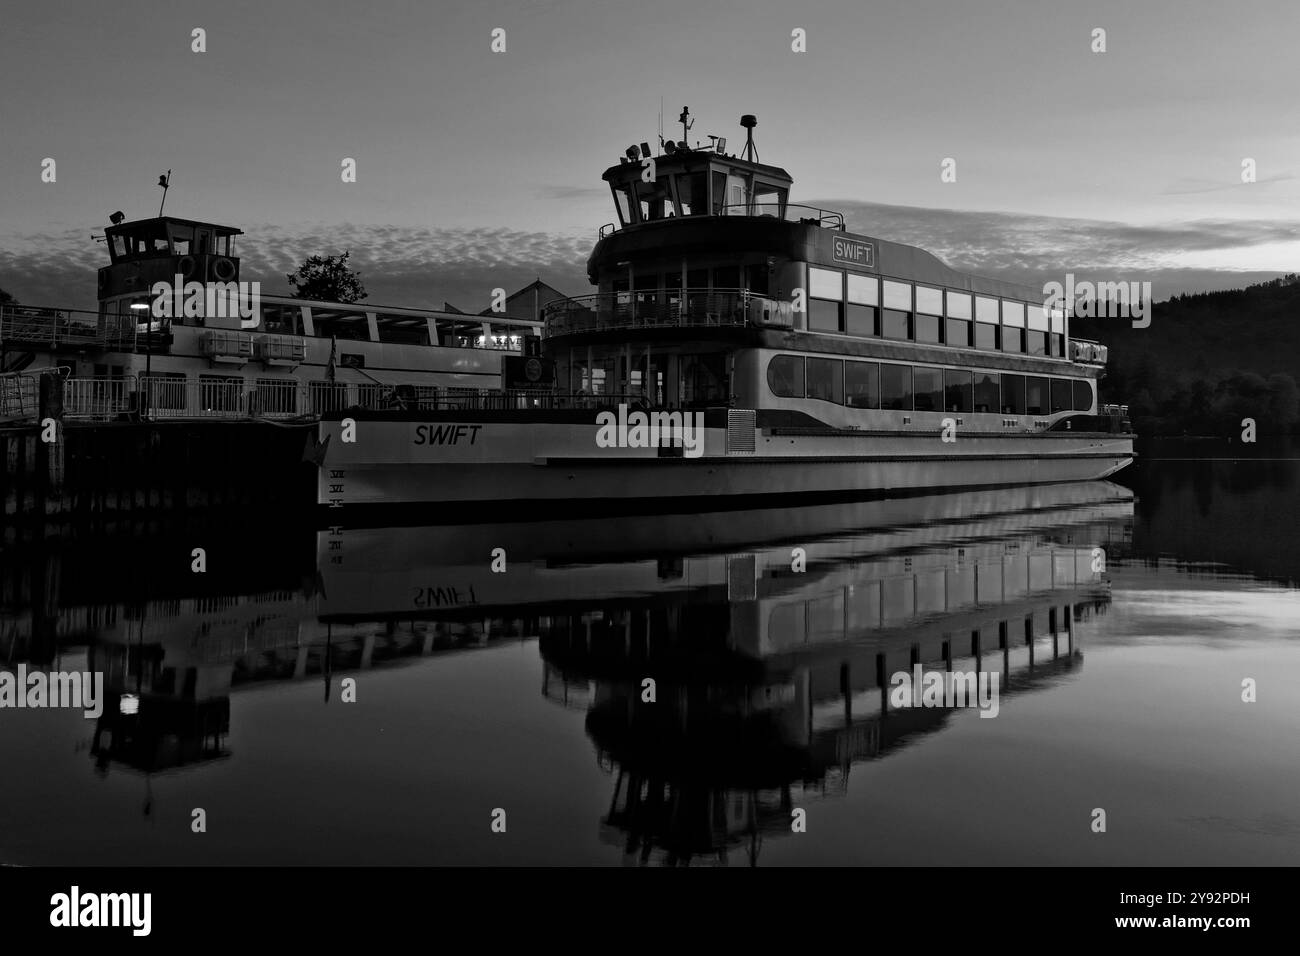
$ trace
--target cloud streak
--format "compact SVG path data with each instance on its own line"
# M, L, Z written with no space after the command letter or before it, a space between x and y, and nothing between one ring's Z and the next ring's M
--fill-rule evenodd
M1159 299L1178 292L1237 287L1273 276L1276 272L1183 268L1178 257L1220 250L1246 250L1272 243L1300 241L1300 220L1201 220L1183 223L1135 225L1109 221L825 200L817 204L844 211L851 230L924 247L959 270L1038 286L1069 271L1077 275L1100 274L1153 281ZM286 277L307 255L350 253L374 304L440 307L446 300L469 312L486 306L495 287L512 291L539 277L570 295L590 292L584 265L592 247L590 233L554 233L485 228L429 229L319 222L251 227L235 241L243 279L261 281L266 294L288 293ZM0 253L0 285L25 302L93 309L95 302L95 270L108 261L105 248L88 240L84 231L72 230L53 235L12 237Z

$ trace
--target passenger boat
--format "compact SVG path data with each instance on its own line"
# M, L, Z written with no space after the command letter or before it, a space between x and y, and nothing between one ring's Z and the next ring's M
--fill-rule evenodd
M222 297L245 284L235 244L242 231L235 227L168 216L128 221L118 212L103 234L110 261L98 271L98 311L9 305L0 308L0 418L31 418L35 415L36 371L60 371L64 417L74 420L107 420L127 416L164 420L245 417L311 421L328 409L392 406L500 389L514 359L522 362L523 343L541 330L540 306L558 293L539 281L502 300L500 311L468 314L456 310L381 306L366 302L326 302L259 292L237 302ZM184 301L190 288L203 292L190 308L174 308L162 319L154 313L159 283L171 286Z
M468 503L581 501L584 506L773 496L864 495L1101 479L1130 464L1135 452L1125 406L1099 406L1097 388L1107 357L1105 346L1071 338L1066 310L1048 307L1034 288L960 273L921 248L849 231L842 214L789 203L792 178L784 169L759 162L753 141L754 117L745 116L748 138L742 155L727 154L725 138L704 147L665 140L653 156L647 144L635 145L603 174L617 208L617 221L602 227L587 268L595 293L546 304L539 350L524 357L529 379L551 387L506 388L472 396L437 395L398 411L365 409L325 412L319 431L327 449L319 480L318 502L331 507L424 505L436 509Z

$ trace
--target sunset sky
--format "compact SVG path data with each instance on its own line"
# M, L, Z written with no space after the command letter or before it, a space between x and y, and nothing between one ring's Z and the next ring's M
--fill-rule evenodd
M240 226L244 279L260 279L266 292L285 292L284 274L306 255L351 250L375 304L485 306L493 286L515 288L539 276L571 295L588 292L584 264L599 226L615 217L600 174L631 143L656 139L661 97L666 133L686 103L697 120L691 139L720 134L740 148L740 113L757 113L759 156L795 176L795 201L843 209L854 231L924 246L958 268L1039 284L1063 274L1153 280L1155 296L1236 286L1300 268L1300 123L1294 102L1300 7L1294 0L1144 0L1137 2L770 0L520 0L447 3L268 2L27 4L6 11L0 29L0 285L26 302L86 307L94 302L94 269L107 258L91 238L118 208L133 220L158 213L158 174L173 169L168 213ZM356 158L358 182L341 183L340 162ZM191 30L206 29L207 53L191 52ZM1104 27L1108 52L1091 53L1091 32ZM940 182L940 162L957 162L957 183ZM807 30L807 53L791 52L793 29ZM491 53L491 30L506 30L506 53ZM41 162L57 161L57 183L41 183ZM1255 159L1257 182L1241 183L1242 159Z

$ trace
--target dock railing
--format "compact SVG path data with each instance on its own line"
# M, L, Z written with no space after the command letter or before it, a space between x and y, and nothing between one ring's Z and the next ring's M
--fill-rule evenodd
M86 421L110 421L134 416L154 421L224 419L310 419L350 409L424 411L604 410L625 406L644 409L658 408L651 396L641 393L613 393L561 392L549 389L502 389L328 382L322 381L249 382L235 377L194 380L162 375L116 377L63 377L63 416L68 419ZM40 374L0 376L0 411L7 420L32 419L37 413ZM705 395L690 407L709 407L728 404L724 396Z
M65 417L88 420L108 421L134 409L136 384L133 376L119 377L93 376L89 377L68 377L63 384L63 409Z

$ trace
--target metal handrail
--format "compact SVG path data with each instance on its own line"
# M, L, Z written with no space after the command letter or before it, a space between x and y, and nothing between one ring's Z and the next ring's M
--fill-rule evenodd
M767 203L752 202L741 204L728 204L721 207L721 214L725 216L742 216L756 218L776 218L786 222L813 223L823 227L844 231L846 227L845 218L841 212L798 204L784 203Z
M550 337L578 332L609 329L670 327L696 327L793 326L793 315L791 303L737 289L688 288L677 290L600 293L554 300L544 307L545 336Z
M73 346L120 346L135 340L136 326L134 316L101 316L100 312L81 310L21 305L0 305L0 343L44 347Z

